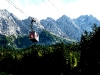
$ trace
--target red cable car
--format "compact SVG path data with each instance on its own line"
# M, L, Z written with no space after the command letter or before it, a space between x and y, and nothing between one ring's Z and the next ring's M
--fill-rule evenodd
M39 35L34 31L33 30L32 26L34 21L35 22L37 21L33 19L35 18L32 18L30 28L31 26L31 31L29 33L29 38L33 43L38 42L39 42Z
M39 40L39 35L34 31L30 31L29 35L29 39L33 42L38 42Z

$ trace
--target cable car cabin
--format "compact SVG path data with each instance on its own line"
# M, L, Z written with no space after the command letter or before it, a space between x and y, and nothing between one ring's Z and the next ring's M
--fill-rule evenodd
M39 35L34 31L30 31L29 35L29 39L33 42L34 42L34 43L39 41Z

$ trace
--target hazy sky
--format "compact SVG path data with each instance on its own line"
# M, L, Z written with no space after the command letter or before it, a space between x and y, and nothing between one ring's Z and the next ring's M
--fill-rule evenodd
M90 15L90 14L94 16L95 17L100 20L100 0L9 0L12 2L22 10L24 11L24 14L20 12L5 0L0 0L0 9L6 9L10 12L17 16L19 19L23 19L29 17L27 16L31 16L37 18L38 20L45 19L48 17L50 17L56 20L57 19L63 15L65 14L67 16L73 19L74 18L76 18L80 16L81 15Z

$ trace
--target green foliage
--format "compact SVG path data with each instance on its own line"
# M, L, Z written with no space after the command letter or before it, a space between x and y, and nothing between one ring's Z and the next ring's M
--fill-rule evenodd
M29 46L33 43L29 40L28 36L19 36L15 39L14 43L16 44L17 48L24 48Z
M5 72L0 72L0 75L12 75L14 74L9 74Z
M28 75L32 74L35 75L40 75L40 73L44 75L81 75L81 71L82 69L84 75L91 75L91 73L95 73L97 75L97 72L99 75L100 65L100 47L98 43L100 43L100 27L97 27L95 23L92 29L94 31L90 32L85 31L81 38L81 41L77 43L78 42L69 43L65 44L62 40L57 37L53 36L55 35L50 35L49 32L45 31L43 31L40 35L40 37L44 37L40 39L40 42L44 42L43 43L47 40L48 42L49 40L52 42L57 39L58 40L62 42L63 43L58 43L54 45L37 45L35 44L30 46L28 45L32 43L30 42L29 41L28 36L24 37L20 37L20 36L14 41L9 38L10 37L0 36L3 38L0 38L0 74L2 75L7 74L3 72L6 72L10 74L19 75L23 74ZM10 43L11 41L16 43L19 46L17 47L27 46L25 45L29 46L29 47L21 49L15 49L12 45L12 47L8 45L9 41ZM94 72L94 67L96 70L96 72Z
M40 36L40 42L38 43L45 43L46 41L46 44L52 43L56 41L62 42L60 43L49 45L40 45L36 44L30 45L33 43L29 40L28 36L19 36L16 38L13 36L7 37L3 36L3 38L0 38L1 39L0 42L1 43L0 48L0 70L2 74L6 74L6 73L10 74L19 75L19 74L28 75L32 74L35 75L39 75L39 74L42 70L42 73L40 74L47 75L66 75L70 74L70 71L77 67L79 62L80 62L80 55L79 44L77 43L69 43L65 44L65 41L67 40L62 40L62 39L54 35L52 35L48 32L44 30L44 31L41 32L39 38ZM73 58L70 54L71 51L73 56ZM16 45L17 47L14 46ZM28 48L23 48L26 47Z
M17 37L16 37L12 35L13 36L8 36L0 35L1 39L0 37L0 46L11 46L12 48L12 46L16 48L26 48L33 44L35 44L40 45L38 44L45 45L49 45L59 43L64 42L65 44L73 42L74 41L63 39L57 36L52 34L49 32L45 30L43 30L39 35L39 42L33 43L30 39L29 41L29 36L28 35L20 36L20 35Z
M50 41L52 43L56 41L56 40L60 42L62 40L60 38L56 36L49 33L49 32L45 30L43 31L39 34L40 39L40 43L42 43L46 44L44 43L48 44L46 43L50 44Z
M4 35L0 35L0 45L3 45L1 46L6 45L7 45L8 40L7 39Z
M3 47L0 48L0 70L4 72L4 71L8 73L15 74L30 74L32 73L36 75L39 75L40 71L42 70L42 73L41 74L47 75L47 73L49 74L49 73L52 74L62 74L62 73L64 74L69 73L64 70L66 69L67 71L68 67L70 71L70 67L67 66L72 63L68 62L70 63L66 63L71 60L69 58L70 54L69 54L71 50L71 49L75 49L73 48L71 48L76 46L72 45L74 46L70 47L72 46L67 44L61 43L58 44L46 46L40 45L34 45L24 49L20 49L10 50L10 48L8 49L7 47L6 49ZM72 50L72 52L75 57L78 61L79 63L79 58L77 58L81 56L78 54L79 52L75 50ZM48 72L46 73L44 71ZM8 64L5 63L7 62ZM42 69L40 69L41 67ZM74 66L73 67L74 69Z

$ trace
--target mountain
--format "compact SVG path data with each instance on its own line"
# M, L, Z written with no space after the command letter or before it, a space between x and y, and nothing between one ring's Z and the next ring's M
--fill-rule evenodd
M57 35L58 36L63 37L61 38L73 39L77 41L80 41L81 36L84 32L85 30L89 32L92 31L92 27L95 23L97 26L100 26L100 22L97 18L92 16L93 15L81 15L80 17L73 19L72 19L69 17L65 15L62 15L62 16L55 21L55 20L49 17L48 17L45 19L40 20L40 22L44 27L45 28L52 33Z
M76 25L78 24L75 24L73 20L69 17L68 17L65 15L64 15L58 19L57 19L56 23L57 21L58 26L62 31L66 33L66 35L72 39L79 40L79 39L81 36L81 29Z
M48 19L44 19L40 20L40 22L44 27L45 29L52 33L57 35L61 37L62 36L66 36L68 39L68 35L67 37L66 35L58 26L55 20L49 17L46 18Z
M18 36L16 35L21 34L28 32L27 31L28 29L27 28L23 22L17 18L14 14L10 13L5 9L4 10L0 10L0 34L9 35L7 36L12 35ZM23 30L23 28L24 28L24 29Z
M0 10L0 43L1 43L0 45L2 46L6 45L11 46L18 48L22 48L27 47L33 44L29 39L28 36L28 32L30 31L29 26L31 21L29 16L28 18L27 18L23 20L18 19L13 13L11 13L5 9L4 10ZM37 43L34 44L37 44L48 45L62 42L69 43L67 42L71 42L75 41L68 38L66 39L59 37L61 36L56 35L56 32L59 31L60 33L62 32L58 30L54 26L55 30L54 32L50 32L49 29L51 28L46 28L45 30L45 27L39 22L41 21L39 21L35 18L36 19L36 23L33 24L34 28L34 29L39 35L39 40L41 40ZM52 24L51 24L52 26L54 25Z
M83 34L84 30L89 31L91 31L91 27L95 24L94 23L98 25L96 26L100 26L100 21L91 15L81 15L80 17L73 19L72 19L69 17L65 15L62 15L61 17L56 20L52 19L54 18L48 17L45 19L43 19L39 21L37 20L39 19L35 18L36 19L36 23L33 24L34 30L40 35L39 39L40 39L39 43L36 44L41 44L46 45L53 44L61 42L65 42L66 43L71 42L80 41L81 35ZM4 10L0 10L0 34L1 36L5 36L7 37L6 39L8 42L9 45L13 45L12 44L17 47L23 47L28 46L32 44L33 44L28 38L29 30L30 32L30 26L29 28L31 20L30 18L32 17L29 17L23 20L18 19L14 14L9 12L5 9ZM11 40L10 38L8 37L11 37ZM10 39L10 41L8 40ZM11 41L11 43L9 42Z
M36 23L33 24L34 29L33 27L33 29L38 33L40 33L43 29L44 31L44 26L42 26L40 22L39 22L37 18L34 19L36 19ZM31 19L30 18L32 17L28 17L27 19L22 20L22 21L26 26L28 29L28 33L30 30Z
M76 23L81 30L82 28L83 33L85 29L87 31L89 32L93 30L92 29L91 27L95 24L94 23L98 26L100 26L100 22L97 18L92 16L93 15L81 15L81 16L75 19L73 19L75 23L75 25Z
M75 24L73 20L65 15L63 15L63 16L56 20L56 21L53 19L48 17L47 19L40 20L40 22L46 29L55 34L63 38L69 39L68 38L70 39L79 40L79 39L81 36L81 32L82 32L80 28Z
M29 16L27 19L23 20L18 19L14 14L9 12L5 9L4 10L0 10L0 34L9 35L15 35L17 37L19 35L23 35L21 36L28 34L29 30L30 21L31 21ZM34 28L37 32L42 30L44 27L40 24L38 20L37 19L38 23L37 21L35 25L34 23Z

